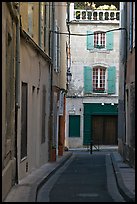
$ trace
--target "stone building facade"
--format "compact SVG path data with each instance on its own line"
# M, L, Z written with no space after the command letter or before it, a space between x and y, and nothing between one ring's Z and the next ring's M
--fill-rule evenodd
M70 17L68 24L70 29L70 42L71 64L70 68L72 75L72 79L68 86L68 90L66 102L66 146L69 148L83 147L90 146L91 142L94 146L105 144L117 145L118 139L117 131L118 113L118 98L119 90L118 91L119 80L119 11L88 10L74 9L74 3L71 3L69 15ZM111 14L112 12L115 18L112 18ZM110 15L106 17L106 13Z

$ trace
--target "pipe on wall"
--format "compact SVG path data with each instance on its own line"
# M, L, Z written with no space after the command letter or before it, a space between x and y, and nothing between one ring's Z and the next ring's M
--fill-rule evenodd
M16 69L15 86L15 150L16 166L16 172L15 181L18 185L18 147L17 149L18 143L18 139L17 141L18 137L17 133L18 131L18 110L20 107L20 4L19 2L17 9L19 16L19 18L16 25Z

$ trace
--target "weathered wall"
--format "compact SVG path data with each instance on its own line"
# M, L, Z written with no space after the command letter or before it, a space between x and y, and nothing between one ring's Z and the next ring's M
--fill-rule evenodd
M43 57L28 43L22 38L21 37L20 58L20 80L21 78L20 87L21 90L21 82L26 82L28 85L28 104L27 102L28 113L27 111L28 116L27 147L27 157L22 162L20 159L20 151L19 154L19 179L21 179L29 173L34 169L39 167L47 162L49 158L48 147L48 125L50 105L49 100L49 87L49 77L50 79L49 72L49 65ZM43 90L43 86L44 84L46 88L45 115L45 142L41 144L42 130L42 104ZM18 134L18 145L20 148L21 134L21 124L19 119ZM21 117L21 113L19 110L19 118ZM26 170L26 165L28 166L28 170Z
M16 9L12 8L11 7L11 6L8 7L6 2L2 2L2 200L4 199L12 186L15 182L15 171L16 167L15 156L15 70L16 48L16 25L15 18L11 15L10 11L12 11L12 15L14 13ZM10 8L11 10L8 9Z
M83 104L88 103L86 104L95 103L102 103L109 104L113 103L116 105L118 104L119 84L119 31L114 31L114 39L113 50L109 51L107 50L95 49L88 51L87 48L87 40L86 36L80 36L72 35L70 36L71 44L71 66L72 80L69 85L68 96L69 96L66 101L66 146L71 147L82 147L83 145L83 134L84 128L83 124L84 120ZM85 97L83 92L84 88L84 66L88 66L92 67L96 65L101 65L107 67L111 66L115 66L116 68L116 89L115 94L107 95L109 94L102 94L100 95L94 94L91 95L93 96ZM106 31L120 27L119 26L117 22L117 24L113 23L112 24L108 23L96 24L98 23L87 23L75 22L70 24L70 32L74 34L86 34L88 30L89 31ZM75 114L81 115L81 134L80 138L69 138L68 135L68 130L69 126L68 122L69 114L69 108L70 110L73 105L78 111L81 106L81 112L77 112L77 110ZM71 98L72 95L75 96Z

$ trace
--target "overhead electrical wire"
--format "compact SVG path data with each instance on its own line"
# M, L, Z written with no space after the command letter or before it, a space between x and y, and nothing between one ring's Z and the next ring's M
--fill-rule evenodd
M94 35L94 33L86 34L73 33L67 32L69 33L63 32L53 31L51 30L50 32L58 34L70 35L68 36L72 35L81 36L85 36ZM127 29L125 28L116 28L118 29L113 29L106 31L99 32L102 33L106 33L118 30L125 30L127 33Z

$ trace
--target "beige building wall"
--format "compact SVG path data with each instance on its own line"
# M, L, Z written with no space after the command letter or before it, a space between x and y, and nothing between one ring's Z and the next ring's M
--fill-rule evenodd
M28 90L27 99L27 156L21 159L21 123L22 111L21 113L22 104L20 104L20 108L18 114L18 173L19 181L35 169L46 163L49 159L49 132L48 128L50 109L50 59L44 51L44 42L43 31L44 27L42 27L41 39L41 47L39 44L39 22L39 13L40 5L44 7L46 2L20 2L21 25L21 29L20 56L20 93L22 98L22 82L27 84L27 92ZM45 132L42 137L42 131L43 117L45 118ZM45 99L43 99L43 87L45 87ZM43 116L43 104L44 102L45 108L45 115ZM48 37L46 40L47 44L49 43ZM28 22L31 17L31 24ZM30 25L32 26L31 29L32 32L30 32ZM42 141L43 136L45 139ZM20 97L20 101L23 99ZM42 26L42 21L40 25ZM42 101L45 100L45 102Z
M32 9L32 35L30 33L30 35L34 41L38 44L38 32L39 26L38 28L39 24L39 14L38 16L39 8L39 2L20 2L20 6L21 20L22 27L29 35L29 19L28 21L29 13L29 9Z
M20 93L21 91L21 83L23 82L27 83L28 87L28 96L27 94L28 99L27 106L27 143L27 157L22 160L21 159L20 151L18 153L19 155L19 180L20 180L35 169L46 163L48 160L49 155L48 154L48 127L49 109L50 111L49 104L50 106L49 99L49 77L50 79L49 70L49 64L30 44L25 42L25 39L21 38L20 51ZM42 132L42 103L43 85L45 85L46 89L45 114L46 112L45 123L45 142L41 144ZM20 150L21 138L21 120L20 122L21 114L21 107L19 111L18 142L18 149Z
M15 5L10 2L11 3L2 2L2 200L4 200L7 194L15 182L16 163L15 152L15 79L16 47L16 23L15 19L17 16L17 12L14 6Z

